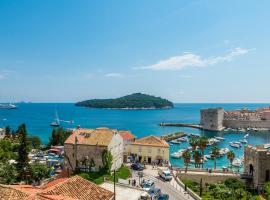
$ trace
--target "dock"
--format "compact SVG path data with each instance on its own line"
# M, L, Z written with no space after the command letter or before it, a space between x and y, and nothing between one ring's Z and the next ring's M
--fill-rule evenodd
M168 134L161 136L161 138L168 142L169 142L176 139L183 137L185 137L187 134L184 132L179 132L175 133Z
M158 125L163 126L170 126L181 127L185 127L199 129L203 129L201 125L197 124L180 123L161 123Z

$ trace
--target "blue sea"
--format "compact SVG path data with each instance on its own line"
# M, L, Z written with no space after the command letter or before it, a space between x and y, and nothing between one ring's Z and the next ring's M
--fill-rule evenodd
M213 132L201 131L196 129L176 127L160 127L158 123L166 122L199 123L200 117L200 109L205 108L218 107L222 107L226 110L245 108L254 109L260 107L270 106L270 104L175 104L175 108L163 110L119 110L97 109L92 109L74 106L72 103L22 103L17 105L19 109L11 110L0 110L0 127L10 126L15 130L19 124L24 123L26 124L29 134L39 136L43 143L47 143L52 131L50 124L55 119L55 114L56 110L61 120L74 120L75 124L64 123L60 124L65 128L74 128L79 125L84 128L108 127L120 130L129 130L138 138L149 135L156 135L158 136L175 132L182 131L204 135L208 137L212 137L216 135L227 138L218 144L219 147L227 147L233 150L238 157L243 155L243 148L237 149L228 146L230 141L237 141L244 138L242 137L247 133L231 132ZM263 131L265 132L249 132L248 142L253 145L265 143L269 143L270 136L270 132ZM177 151L189 145L186 143L170 146L170 153ZM217 160L217 167L228 166L228 162L225 156ZM182 159L175 159L171 158L172 165L182 167L183 163ZM205 167L213 168L213 161L211 160L205 163ZM209 146L206 150L206 155L209 151Z

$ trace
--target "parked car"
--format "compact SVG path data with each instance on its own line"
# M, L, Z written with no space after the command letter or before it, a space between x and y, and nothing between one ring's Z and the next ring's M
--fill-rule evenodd
M142 186L143 189L148 192L151 190L153 190L155 187L155 183L153 181L149 180L150 181L146 181Z
M160 194L157 198L157 200L169 200L169 195L167 194Z
M152 199L156 199L157 197L161 195L161 190L158 188L151 188L148 192Z
M151 200L151 196L146 192L145 192L141 194L140 199L141 200Z
M168 170L164 170L158 169L158 173L159 175L163 180L168 181L172 180L172 176L170 171Z
M145 168L144 167L142 164L138 163L133 163L131 166L131 168L134 170L141 171Z

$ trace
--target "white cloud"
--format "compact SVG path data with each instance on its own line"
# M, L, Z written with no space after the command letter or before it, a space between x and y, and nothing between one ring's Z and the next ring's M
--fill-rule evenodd
M118 78L124 77L124 75L120 73L108 73L103 76L107 77Z
M0 70L0 80L6 79L10 74L14 73L14 71L10 70Z
M140 69L161 70L180 70L191 67L205 67L217 64L218 63L224 62L228 62L232 60L235 57L246 54L251 50L247 49L239 48L239 47L234 49L226 55L213 57L205 58L199 55L194 54L189 52L178 56L174 56L164 60L159 61L156 63L152 65L150 65L138 67L135 69Z

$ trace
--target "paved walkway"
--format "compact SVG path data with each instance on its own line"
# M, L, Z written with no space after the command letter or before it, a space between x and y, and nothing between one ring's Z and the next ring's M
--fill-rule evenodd
M152 166L146 166L146 169L144 169L143 174L144 174L143 179L146 180L151 180L156 183L155 184L156 187L161 189L161 192L169 195L170 196L170 200L183 200L188 199L193 200L193 198L183 190L185 189L183 188L177 184L177 182L173 179L169 182L165 182L159 178L158 171L157 169L152 169ZM132 179L135 179L137 184L138 186L139 184L139 180L138 173L137 171L133 171L132 175ZM167 170L167 168L163 167L158 167L161 169Z

